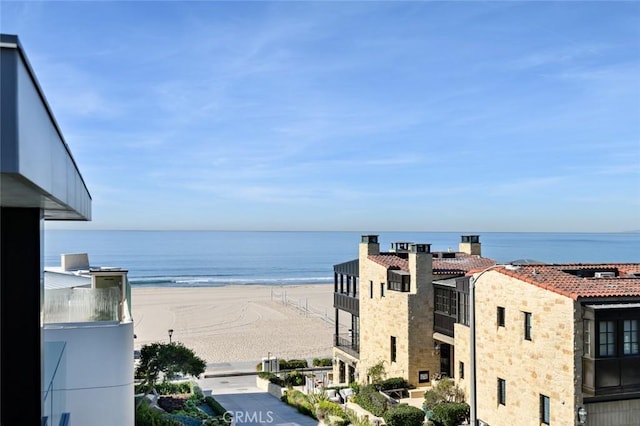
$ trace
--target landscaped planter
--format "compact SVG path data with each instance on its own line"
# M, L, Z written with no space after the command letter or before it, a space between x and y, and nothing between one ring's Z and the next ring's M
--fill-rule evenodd
M257 376L256 379L256 386L260 389L267 392L273 396L279 399L282 397L284 388L276 384L272 383L267 379L263 379Z

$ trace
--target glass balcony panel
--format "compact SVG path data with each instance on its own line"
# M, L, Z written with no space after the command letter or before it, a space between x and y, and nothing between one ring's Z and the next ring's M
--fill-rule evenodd
M54 289L45 290L44 305L44 323L96 322L101 321L120 321L124 320L121 310L121 293L119 287L110 287L106 288L88 288Z

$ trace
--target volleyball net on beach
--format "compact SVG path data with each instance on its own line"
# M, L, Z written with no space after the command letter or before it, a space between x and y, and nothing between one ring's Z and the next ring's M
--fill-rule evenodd
M308 298L294 298L287 295L286 289L279 290L281 289L271 288L271 301L277 303L296 309L306 317L317 318L331 325L335 325L335 319L329 315L329 309L325 308L323 309L315 307L309 303Z

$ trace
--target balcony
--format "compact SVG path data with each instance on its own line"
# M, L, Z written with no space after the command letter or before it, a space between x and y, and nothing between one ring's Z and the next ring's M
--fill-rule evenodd
M334 346L339 349L354 357L359 358L359 338L356 334L356 336L348 334L339 334L334 336Z
M334 293L334 308L343 310L352 314L352 315L359 316L359 300L357 297L353 297L347 294L339 293Z
M129 291L123 296L119 287L107 287L105 288L74 288L52 289L45 290L44 303L44 323L67 323L110 321L126 322L131 321Z
M583 392L585 392L585 396L621 395L629 393L636 393L640 392L640 356L628 356L626 357L600 358L592 359L587 357L583 357Z
M435 312L434 315L434 331L444 334L451 337L454 337L454 325L456 321L456 317L448 315L443 313Z
M46 342L44 349L44 366L42 398L43 415L42 424L56 425L61 424L60 419L66 415L66 400L65 393L60 390L66 388L66 381L65 342Z

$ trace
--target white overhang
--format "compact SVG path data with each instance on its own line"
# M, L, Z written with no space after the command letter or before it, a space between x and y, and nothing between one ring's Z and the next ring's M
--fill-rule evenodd
M39 208L43 210L45 220L91 220L91 197L75 161L36 78L17 36L4 34L0 34L0 207Z

